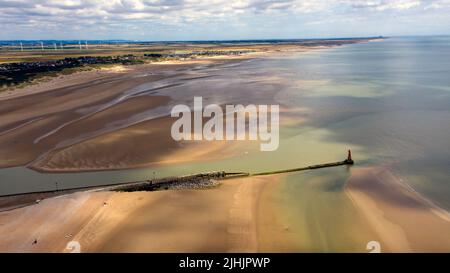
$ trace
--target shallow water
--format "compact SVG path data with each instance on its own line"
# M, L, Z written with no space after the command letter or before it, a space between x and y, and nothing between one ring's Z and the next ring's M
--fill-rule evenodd
M381 241L380 237L369 228L361 214L356 210L351 201L344 193L345 183L351 171L346 167L331 169L325 169L289 174L278 187L279 191L274 194L280 209L279 216L279 221L289 228L289 232L295 234L292 244L295 246L294 251L303 252L366 252L366 246L369 241Z

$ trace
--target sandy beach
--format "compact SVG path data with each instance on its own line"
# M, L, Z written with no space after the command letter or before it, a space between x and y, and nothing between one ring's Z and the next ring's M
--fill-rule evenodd
M365 218L368 224L382 240L382 251L395 252L450 252L450 214L445 210L439 207L403 182L388 168L384 167L378 168L359 168L354 170L347 184L346 192L356 207Z
M172 190L148 192L97 192L87 191L46 199L37 204L0 213L0 232L7 235L0 240L0 252L71 252L66 247L70 241L80 242L82 252L282 252L313 251L306 246L301 244L309 239L303 236L306 231L291 229L291 224L283 216L285 207L277 196L285 175L264 176L224 180L215 188L199 190ZM449 252L448 232L450 224L448 212L439 208L410 188L398 182L387 169L355 169L344 190L365 221L359 227L360 231L367 230L377 235L373 238L380 242L382 252Z
M289 249L289 238L281 223L274 222L273 214L267 211L270 193L270 186L280 182L277 177L267 176L265 177L224 180L217 188L201 190L174 190L150 192L81 192L44 200L39 204L0 213L0 230L2 234L10 234L0 240L0 252L67 252L66 244L71 241L78 241L81 245L81 252L255 252L260 250L271 251L281 251ZM270 237L271 241L260 239ZM32 244L36 238L38 244Z

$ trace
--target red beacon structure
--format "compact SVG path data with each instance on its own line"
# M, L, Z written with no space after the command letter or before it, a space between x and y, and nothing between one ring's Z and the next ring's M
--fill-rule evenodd
M348 155L346 160L344 161L346 164L353 165L354 163L354 161L352 159L351 151L349 148L348 153Z

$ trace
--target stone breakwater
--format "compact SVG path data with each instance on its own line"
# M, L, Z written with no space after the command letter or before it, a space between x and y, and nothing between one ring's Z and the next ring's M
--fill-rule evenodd
M182 181L173 181L158 183L149 183L138 185L132 185L120 187L117 189L111 189L114 191L126 192L143 191L148 191L171 190L179 190L190 189L194 190L211 188L219 185L221 183L217 180L208 178L200 178L196 179Z

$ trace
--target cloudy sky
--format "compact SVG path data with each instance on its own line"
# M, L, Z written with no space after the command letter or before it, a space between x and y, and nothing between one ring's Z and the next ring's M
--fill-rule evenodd
M423 35L450 34L450 0L0 0L0 40L17 39L118 39L155 40L198 40L221 39L303 38L410 35Z

